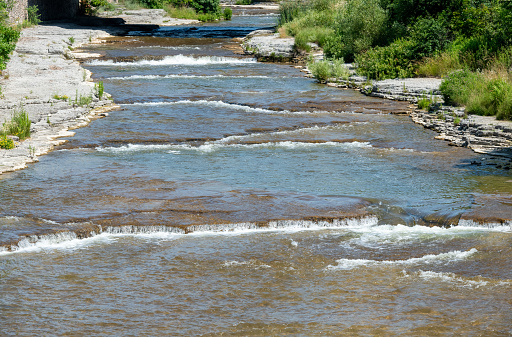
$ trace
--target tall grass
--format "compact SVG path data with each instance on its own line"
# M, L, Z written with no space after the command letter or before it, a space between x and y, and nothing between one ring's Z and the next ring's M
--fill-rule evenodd
M512 119L512 76L508 70L503 69L495 69L478 72L474 72L467 70L456 71L448 76L441 85L440 89L443 94L445 101L449 104L466 106L466 113L488 116L496 116L497 119Z
M169 4L164 6L164 9L170 17L183 19L196 20L198 19L198 15L194 9L189 7L184 7L176 6Z
M335 60L324 60L313 62L308 63L308 68L316 79L321 82L326 81L332 78L338 80L347 80L350 74L343 61L343 59L339 59Z
M22 140L30 137L30 132L31 122L26 111L22 107L14 111L11 121L3 123L3 130L2 135L13 135L18 137Z

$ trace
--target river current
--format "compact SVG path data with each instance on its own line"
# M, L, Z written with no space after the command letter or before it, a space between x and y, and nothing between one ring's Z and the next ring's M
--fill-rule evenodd
M92 336L400 336L512 336L512 230L510 220L512 212L512 173L489 164L493 159L435 139L435 133L412 123L408 116L396 114L409 110L408 104L363 96L357 91L332 88L315 83L289 64L259 63L249 56L235 54L237 39L255 29L275 25L274 16L242 15L220 24L163 28L150 33L138 32L88 48L105 56L83 64L122 108L78 131L67 142L26 169L0 177L0 335L19 336L87 335Z

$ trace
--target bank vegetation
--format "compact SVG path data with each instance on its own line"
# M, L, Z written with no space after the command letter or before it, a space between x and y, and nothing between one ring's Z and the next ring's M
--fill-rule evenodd
M118 4L128 9L133 10L142 8L151 9L164 9L170 17L183 19L187 19L203 21L213 21L221 19L230 20L232 15L232 10L229 8L221 9L219 0L120 0ZM82 0L82 10L83 14L93 15L99 11L112 11L116 9L116 6L106 0Z
M371 79L402 78L420 76L427 77L432 76L445 78L441 87L445 100L452 104L465 106L468 113L494 115L500 119L512 119L512 2L507 0L315 0L289 1L281 3L280 34L295 36L297 47L308 51L312 42L323 48L327 59L332 61L355 62L358 73ZM325 72L325 66L316 67Z

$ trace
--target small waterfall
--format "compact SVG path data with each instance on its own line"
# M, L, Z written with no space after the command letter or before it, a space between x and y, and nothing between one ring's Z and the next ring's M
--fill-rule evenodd
M197 233L240 233L254 231L297 230L317 230L333 228L369 228L380 225L378 216L367 216L346 218L324 219L282 220L277 220L265 222L249 222L218 224L210 224L179 226L155 225L146 226L126 225L102 227L98 225L84 224L84 228L79 228L75 230L64 230L52 233L28 235L20 238L17 242L0 245L0 254L50 247L75 240L80 240L94 237L101 234L116 235L143 235L159 233L168 233L182 235ZM482 223L475 220L461 219L456 227L476 227L507 231L512 231L512 221Z

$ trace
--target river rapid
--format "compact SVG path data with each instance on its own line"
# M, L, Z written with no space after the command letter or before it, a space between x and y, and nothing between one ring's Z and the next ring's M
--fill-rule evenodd
M436 134L412 123L408 116L394 114L407 111L407 104L367 97L353 90L342 90L317 84L289 64L258 63L252 57L232 53L240 43L231 39L276 23L276 16L240 15L225 23L165 28L150 33L137 32L88 49L105 55L84 64L122 108L80 130L67 142L26 169L0 177L0 335L13 336L118 336L432 336L453 335L476 336L510 336L512 332L512 221L512 173L487 163L493 159L434 139Z

